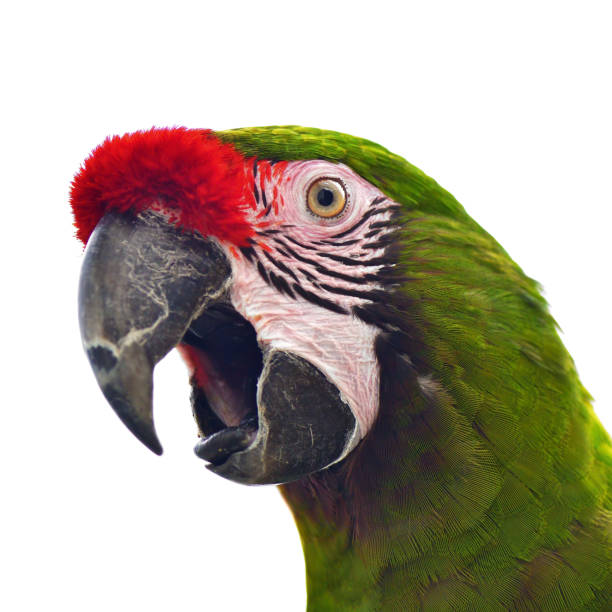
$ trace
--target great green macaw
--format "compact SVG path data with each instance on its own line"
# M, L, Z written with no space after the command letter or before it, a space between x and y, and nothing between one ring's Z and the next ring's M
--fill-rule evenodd
M341 611L408 610L612 610L612 450L537 286L445 189L405 160L369 141L334 132L290 126L229 130L154 129L107 139L87 159L73 181L71 198L78 238L87 244L78 297L83 344L104 395L128 428L155 453L162 453L152 418L152 374L155 363L177 346L191 371L192 403L200 437L195 450L213 472L241 484L278 483L296 519L306 559L308 609Z

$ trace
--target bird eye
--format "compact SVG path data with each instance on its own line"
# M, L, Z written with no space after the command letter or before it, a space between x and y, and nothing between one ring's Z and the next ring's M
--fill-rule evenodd
M346 205L346 193L343 184L338 180L327 178L321 178L311 184L308 190L307 199L307 204L310 211L317 216L325 218L330 218L338 216L344 209Z

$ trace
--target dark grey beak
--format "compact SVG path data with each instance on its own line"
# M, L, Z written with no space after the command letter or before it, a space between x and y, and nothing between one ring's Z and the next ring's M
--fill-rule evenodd
M232 273L229 259L216 241L179 230L158 213L149 212L133 215L111 212L102 219L89 240L82 270L79 293L79 316L83 343L97 380L105 396L125 425L152 451L161 455L162 448L155 431L152 410L153 368L179 342L201 352L210 370L209 388L194 390L194 410L203 438L196 447L196 454L210 463L209 468L225 478L246 484L283 483L322 469L339 460L354 444L358 431L357 421L335 385L313 364L292 353L259 347L253 326L235 311L228 296ZM218 393L215 388L232 391Z
M79 291L79 315L82 340L97 380L106 398L126 426L153 452L161 454L162 448L155 431L152 408L153 368L181 339L193 318L213 299L223 292L231 273L229 262L217 243L183 231L166 222L161 215L149 212L134 216L110 212L100 222L89 240L82 269Z
M343 400L338 390L317 367L299 356L283 351L269 351L264 360L264 365L259 382L257 399L259 427L253 440L247 447L231 454L221 463L215 466L214 459L220 443L228 434L243 433L239 428L223 431L199 442L195 449L196 455L213 462L207 467L217 474L233 481L245 484L273 484L284 483L299 479L305 475L328 467L352 448L358 425L349 407ZM248 435L248 424L244 432Z

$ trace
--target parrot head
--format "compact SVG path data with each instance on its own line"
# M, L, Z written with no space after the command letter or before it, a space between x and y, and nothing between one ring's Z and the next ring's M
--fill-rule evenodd
M94 150L74 179L71 197L78 237L87 244L80 285L79 314L84 347L105 397L128 428L156 454L162 451L153 423L152 396L154 366L176 346L191 372L192 406L200 434L195 451L220 476L244 484L279 483L300 531L306 561L309 607L328 610L610 609L612 597L610 530L612 447L592 408L537 285L443 188L409 163L372 142L333 132L290 126L225 131L158 129L111 138Z
M285 483L328 467L344 459L370 431L379 411L380 368L375 344L381 331L394 329L392 295L401 280L396 235L402 223L400 204L381 189L370 167L371 182L342 160L364 152L404 171L408 164L370 142L338 134L300 128L264 128L223 132L161 128L108 139L92 152L73 181L71 198L78 238L87 244L79 291L79 318L84 346L103 394L124 423L153 453L163 452L152 421L153 367L176 346L191 371L192 405L200 436L195 451L217 475L242 483Z

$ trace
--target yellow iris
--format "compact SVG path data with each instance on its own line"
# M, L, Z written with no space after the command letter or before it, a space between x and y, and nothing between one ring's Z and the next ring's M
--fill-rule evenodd
M338 216L344 209L346 205L346 193L343 185L339 180L328 178L321 178L312 183L308 190L307 200L307 204L310 211L317 216L325 218L332 218Z

